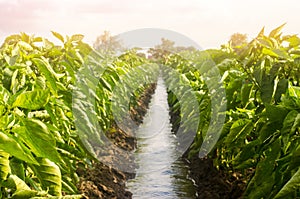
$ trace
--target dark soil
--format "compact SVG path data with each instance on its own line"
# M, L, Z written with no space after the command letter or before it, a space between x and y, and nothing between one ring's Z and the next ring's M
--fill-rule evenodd
M202 199L237 199L241 198L245 188L245 184L240 180L239 180L237 176L225 174L218 170L214 167L212 159L201 159L196 156L185 162L189 165L190 172L190 176L194 179L197 186L197 194L198 194L197 198Z
M77 173L80 178L80 182L77 187L80 192L84 195L84 198L95 199L127 199L132 198L132 194L126 190L125 184L126 180L135 176L134 172L134 159L125 151L133 151L136 147L136 140L134 136L134 129L130 126L120 129L117 125L113 125L110 131L105 134L111 141L112 145L95 147L95 151L97 151L98 158L101 162L94 162L91 167L87 168L78 166ZM130 113L132 120L138 125L142 123L143 117L146 114L151 97L155 90L157 84L151 84L140 97L135 107L131 108ZM121 168L117 170L113 165L126 166L126 170Z

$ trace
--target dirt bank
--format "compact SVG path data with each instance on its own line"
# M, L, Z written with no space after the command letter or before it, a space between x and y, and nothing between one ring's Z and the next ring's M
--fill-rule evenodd
M245 186L243 182L239 180L238 176L234 176L226 174L221 171L216 169L213 165L213 160L207 158L201 159L197 156L185 161L189 166L190 172L190 176L194 179L197 186L197 191L198 197L196 198L203 199L237 199L241 198L245 188Z
M95 199L127 199L132 198L132 194L128 191L126 189L125 183L127 179L132 178L136 175L131 172L122 172L115 169L105 162L119 161L121 166L122 163L130 163L134 162L133 156L125 155L121 155L121 159L114 158L120 154L120 150L131 151L136 148L136 140L132 131L131 127L121 129L116 126L118 125L113 125L110 131L106 133L106 135L116 147L107 148L103 149L99 149L98 154L103 155L100 159L105 163L98 162L94 162L90 168L86 168L78 167L77 172L80 178L80 182L77 187L80 192L84 194L84 198ZM138 101L136 106L131 109L130 112L131 117L135 122L137 124L141 124L143 117L146 113L148 108L151 97L155 90L156 86L155 84L151 84L140 97Z

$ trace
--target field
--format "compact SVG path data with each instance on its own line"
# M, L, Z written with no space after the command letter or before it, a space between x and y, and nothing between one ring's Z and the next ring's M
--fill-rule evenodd
M199 158L203 160L211 160L215 169L233 186L239 186L243 193L242 198L300 198L300 160L299 133L300 119L300 38L295 35L282 35L281 26L266 34L263 28L254 40L239 46L234 46L229 43L220 48L201 51L193 49L184 49L175 52L171 50L155 48L151 49L151 57L146 57L135 49L130 49L118 56L97 51L82 41L83 35L78 34L65 37L56 32L52 32L61 45L57 45L45 38L28 35L24 33L7 37L0 50L0 198L83 198L80 188L85 169L90 171L101 162L108 165L106 173L112 176L129 175L132 171L124 162L107 160L104 154L111 149L115 154L121 147L125 151L132 151L135 146L131 131L141 123L158 74L162 74L168 88L168 100L173 130L179 139L180 149L187 159ZM125 161L130 161L130 157L124 152L120 152ZM109 192L106 184L102 184L102 192ZM123 187L126 177L119 177ZM111 171L111 166L117 170Z

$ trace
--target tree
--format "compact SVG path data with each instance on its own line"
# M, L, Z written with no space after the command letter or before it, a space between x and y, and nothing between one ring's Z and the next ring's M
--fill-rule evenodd
M156 49L161 49L165 51L174 51L175 47L174 48L175 42L168 39L162 38L161 39L161 44L155 46Z
M94 48L99 51L103 51L107 53L110 52L115 52L119 50L123 50L123 47L121 42L117 36L112 36L109 31L104 31L102 35L98 36L94 44L93 45Z
M157 45L153 48L151 48L150 47L149 52L152 56L151 57L155 59L161 58L165 56L167 56L172 53L178 53L184 51L190 51L197 50L192 46L175 46L175 42L165 38L161 38L161 44Z
M229 43L228 47L234 51L232 52L234 52L238 55L244 54L242 53L244 52L246 48L247 50L248 39L246 34L237 33L233 33L235 34L231 35L230 39L228 43Z
M235 47L242 46L248 43L248 41L247 34L235 33L232 35L231 36L229 41L232 47Z

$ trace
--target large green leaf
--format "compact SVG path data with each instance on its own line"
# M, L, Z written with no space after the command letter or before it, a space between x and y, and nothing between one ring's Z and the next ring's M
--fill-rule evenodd
M49 131L46 125L42 122L38 120L32 119L23 119L22 121L23 125L19 127L12 129L12 131L18 134L22 140L32 151L37 157L44 157L49 159L55 162L61 162L60 158L56 149L56 143L55 138Z
M300 167L297 171L283 187L274 198L274 199L283 198L287 198L288 195L289 197L289 194L294 193L300 188Z
M280 142L278 138L276 141L271 144L269 148L265 151L265 158L260 160L260 161L257 165L254 176L251 180L244 194L245 198L253 199L262 198L267 198L272 189L273 186L275 182L274 169L276 165L276 162L275 162L278 158L280 154Z
M5 182L3 182L3 185L4 187L12 189L13 192L17 192L25 190L29 190L29 191L31 190L27 184L17 176L15 175L9 175L9 176Z
M40 181L42 185L45 190L49 189L49 194L56 196L61 196L62 186L62 179L61 172L58 166L47 158L38 158L39 166L33 165L31 166Z
M288 113L288 110L285 108L281 106L277 106L269 104L264 105L266 106L266 115L268 118L270 122L278 122L283 123L283 122L285 118Z
M38 164L34 158L31 154L29 150L27 151L24 150L18 142L9 135L0 132L0 149L1 149L6 152L13 156L14 156L24 161L29 163Z
M48 102L49 101L50 93L48 89L44 90L42 90L38 89L40 90L28 91L24 92L17 96L12 106L15 107L19 107L32 110L36 110L41 108L45 106Z

